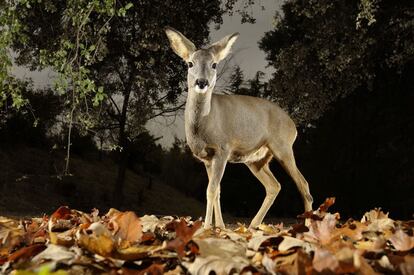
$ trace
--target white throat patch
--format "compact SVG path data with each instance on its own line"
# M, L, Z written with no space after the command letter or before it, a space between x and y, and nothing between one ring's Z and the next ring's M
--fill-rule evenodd
M202 89L200 89L198 85L195 85L195 91L198 93L204 93L208 90L208 86L206 86Z

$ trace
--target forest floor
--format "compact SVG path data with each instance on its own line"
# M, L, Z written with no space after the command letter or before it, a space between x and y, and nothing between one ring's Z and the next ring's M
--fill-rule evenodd
M329 213L328 208L335 202L334 198L327 199L316 211L305 213L298 219L267 218L262 225L254 229L247 228L251 218L235 217L224 215L227 229L203 229L200 218L204 213L204 204L154 179L151 185L147 178L128 171L125 189L124 209L110 209L111 182L115 181L116 171L112 162L72 158L72 167L78 173L74 176L60 178L55 176L56 165L61 165L46 152L37 149L21 147L17 150L0 150L0 274L35 275L96 274L197 274L228 274L233 271L242 274L414 274L414 221L393 220L379 209L370 210L360 219L356 220L340 217L339 213Z
M31 275L99 274L211 274L356 274L368 275L377 274L414 274L414 221L403 221L393 220L377 208L368 212L359 221L353 220L341 221L339 213L331 213L327 210L334 202L335 198L329 198L316 211L304 213L300 222L288 225L283 223L271 224L261 224L258 228L250 229L241 224L231 228L223 229L218 228L204 229L200 220L194 220L189 217L180 218L171 216L159 217L149 215L139 216L129 210L124 212L112 209L102 216L97 210L87 213L66 207L60 207L49 216L20 219L14 219L0 216L0 274Z

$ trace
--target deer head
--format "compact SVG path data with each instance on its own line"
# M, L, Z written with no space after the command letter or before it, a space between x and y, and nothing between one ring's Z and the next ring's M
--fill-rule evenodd
M216 83L217 75L217 64L229 54L232 46L240 34L236 33L226 36L217 42L206 48L197 50L194 44L181 33L178 31L170 27L166 27L165 30L167 36L170 42L171 47L177 55L181 57L188 64L188 72L187 77L189 90L194 91L200 94L204 94L208 91L212 91Z

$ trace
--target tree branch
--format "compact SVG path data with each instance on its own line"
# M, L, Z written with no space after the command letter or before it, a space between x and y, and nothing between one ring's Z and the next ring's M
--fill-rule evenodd
M176 116L176 112L181 109L185 106L185 102L175 107L169 108L170 109L165 109L159 112L154 114L154 115L149 116L148 120L152 119L159 116L169 117L171 116ZM171 113L175 113L172 115L171 114Z

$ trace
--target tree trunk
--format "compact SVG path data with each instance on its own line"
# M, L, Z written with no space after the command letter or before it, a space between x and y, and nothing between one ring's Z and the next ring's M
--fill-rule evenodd
M130 95L130 90L125 93L123 103L122 110L120 118L120 124L118 142L119 149L118 168L118 172L114 190L113 195L114 203L117 208L122 208L122 203L124 199L123 193L124 189L126 172L128 162L129 148L128 140L126 132L126 123L128 106Z

